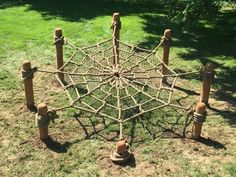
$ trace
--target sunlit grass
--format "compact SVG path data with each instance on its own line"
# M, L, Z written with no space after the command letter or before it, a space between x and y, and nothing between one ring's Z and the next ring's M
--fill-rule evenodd
M136 158L137 168L125 167L120 171L120 167L113 166L109 161L109 156L118 137L119 127L115 122L109 121L103 126L103 120L94 116L89 120L87 115L74 109L70 109L59 113L60 118L55 123L50 125L50 134L63 145L67 143L72 143L62 154L51 151L37 140L38 134L34 119L34 114L26 111L24 107L24 99L23 84L21 78L21 60L30 60L33 66L37 66L41 68L53 68L55 64L55 46L52 46L55 27L61 27L66 38L80 47L100 42L105 39L111 38L111 14L104 13L88 18L81 18L75 21L66 19L59 15L55 15L31 8L29 4L0 9L0 129L1 133L0 140L1 157L0 166L0 176L75 176L79 175L90 176L103 176L122 175L125 170L128 176L141 175L150 172L152 176L235 176L235 165L234 161L235 153L234 141L235 137L233 114L226 111L231 111L231 107L225 107L226 113L209 111L209 118L204 126L203 135L223 144L228 147L224 149L216 149L211 146L193 142L180 138L169 138L168 133L172 130L181 135L185 117L175 111L168 109L162 109L152 113L146 114L140 119L124 123L124 132L132 143L132 147ZM180 72L196 70L200 69L204 63L211 61L218 65L213 89L222 89L219 95L211 93L217 103L215 107L221 108L221 104L226 98L227 104L234 105L235 77L236 59L233 50L235 42L232 42L235 22L230 13L223 14L216 22L201 21L196 28L189 31L179 31L178 25L169 23L162 8L155 13L150 7L149 12L127 13L121 16L122 23L121 40L128 43L155 47L159 42L165 28L173 27L173 39L171 43L170 66ZM198 75L181 80L180 86L199 93L200 83ZM55 88L48 83L49 79L36 74L34 80L41 90L45 87ZM66 105L67 98L59 96L56 100L59 106ZM94 134L92 124L110 141L106 141L101 136ZM79 119L90 135L90 140L84 140L88 138L78 121ZM198 95L189 95L185 93L191 101L198 100ZM48 102L52 102L55 95L49 93ZM40 85L43 79L45 85ZM224 160L228 160L226 166ZM212 99L210 103L215 103ZM198 151L194 150L197 146Z

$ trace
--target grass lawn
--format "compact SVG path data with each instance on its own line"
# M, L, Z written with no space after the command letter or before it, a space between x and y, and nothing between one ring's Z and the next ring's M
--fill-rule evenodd
M0 148L1 152L0 159L0 176L153 176L236 176L236 59L236 9L224 8L217 18L210 21L202 20L191 30L181 31L179 26L170 22L167 17L166 9L154 3L142 1L86 0L69 0L65 2L52 0L33 1L29 0L1 0L0 5L0 130ZM170 66L179 72L192 71L201 68L203 64L211 61L217 66L209 102L210 106L206 122L204 123L202 135L204 138L200 143L181 136L184 125L185 113L181 111L177 112L169 109L163 109L161 113L157 111L125 124L125 133L130 144L135 158L126 165L122 166L116 165L110 161L109 156L116 142L118 126L112 123L106 128L102 127L102 122L94 117L88 119L85 115L78 118L71 109L59 113L60 117L55 124L50 124L50 134L54 142L46 145L38 140L38 131L35 125L35 114L26 110L25 105L23 83L21 77L21 62L26 59L32 62L33 66L44 68L55 68L55 55L53 43L53 32L56 27L62 27L64 35L67 39L79 46L85 46L96 43L111 37L111 17L114 11L120 12L122 24L121 35L122 41L135 44L147 48L154 48L159 42L163 34L164 29L169 28L173 29L173 39L171 43ZM190 76L179 79L178 85L181 89L177 91L183 104L187 105L198 101L201 81L197 76ZM35 91L37 103L41 99L39 95L47 89L58 89L51 84L50 78L44 75L36 74L34 82L37 87ZM59 96L49 95L49 101L56 99L61 105L65 100ZM191 131L191 124L186 128ZM70 52L66 48L65 53Z

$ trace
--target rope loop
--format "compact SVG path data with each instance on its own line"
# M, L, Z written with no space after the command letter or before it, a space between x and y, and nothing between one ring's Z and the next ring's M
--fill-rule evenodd
M59 44L64 45L64 36L60 36L60 37L55 36L54 39L55 40L53 44L54 45Z
M115 25L117 30L118 28L120 31L121 27L121 21L113 21L112 26L111 24L111 29L114 29Z
M24 80L29 79L33 79L33 74L39 69L37 67L33 67L32 69L25 71L27 70L22 70L22 79Z
M206 112L202 114L195 112L193 114L193 121L196 123L201 123L205 122L206 118L206 114L207 116Z
M164 36L163 36L160 41L162 43L164 44L162 45L168 45L170 41L171 43L172 39L171 37L169 38L168 38Z
M200 74L200 79L203 80L204 78L211 79L209 78L214 79L214 72L206 71L208 70L204 67L202 67L202 69L200 71L199 76Z
M52 121L54 124L54 119L58 117L59 116L57 116L55 111L48 111L48 114L46 116L42 116L37 113L36 114L35 119L36 123L36 127L41 128L47 127L50 123Z
M161 41L171 41L172 40L171 36L170 38L168 38L164 36L161 38Z

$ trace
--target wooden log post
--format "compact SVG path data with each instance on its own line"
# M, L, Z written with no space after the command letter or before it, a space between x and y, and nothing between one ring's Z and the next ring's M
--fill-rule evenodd
M121 27L120 14L116 12L116 13L113 14L112 24L113 34L112 39L113 37L113 56L114 54L113 61L113 65L117 65L119 62L119 43L120 42L116 41L120 39L120 31Z
M214 65L211 63L207 63L203 69L202 72L202 81L200 97L200 101L206 103L204 104L208 105L208 103L210 92L212 81L214 77Z
M119 140L116 145L116 152L119 154L125 153L127 151L126 144L125 140Z
M166 65L168 65L169 61L169 57L170 45L171 33L173 32L169 29L166 29L164 32L163 41L164 39L163 44L163 51L162 62ZM161 72L163 75L167 74L167 68L163 65L161 65ZM164 77L163 76L162 83L167 83L167 79L168 78Z
M55 31L55 39L56 51L56 55L57 69L61 71L63 71L62 67L63 65L63 49L64 39L62 33L62 29L60 28L56 28ZM64 82L64 74L62 73L58 73L58 76L61 81Z
M31 63L28 61L23 61L22 66L22 76L24 84L25 96L26 101L26 105L28 109L33 110L35 109L34 100L33 82L33 71L31 67Z
M193 121L194 120L192 128L192 139L196 139L200 138L201 134L202 127L204 120L205 122L206 114L206 104L202 102L199 102L196 106L195 111L193 117L194 117Z
M50 118L49 117L47 105L45 103L41 103L37 106L36 121L36 125L39 129L39 136L42 141L47 140L49 138L48 131L48 126L50 122Z
M113 151L110 157L113 162L118 163L124 163L128 161L131 156L131 153L130 148L128 144L125 140L119 140L116 145L116 147Z

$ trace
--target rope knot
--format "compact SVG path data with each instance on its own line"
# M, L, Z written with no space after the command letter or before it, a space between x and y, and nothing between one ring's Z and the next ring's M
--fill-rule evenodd
M173 40L172 39L171 37L169 38L168 38L164 36L161 38L161 42L163 42L163 45L168 45L169 42Z
M172 37L166 38L168 37L163 36L161 39L161 40L170 41L172 40Z
M22 79L24 80L29 79L33 79L33 74L39 69L37 67L33 67L32 69L25 71L27 70L22 70Z
M50 123L52 121L54 124L54 119L58 117L57 116L55 112L53 111L48 111L48 114L45 116L39 115L37 112L35 117L36 123L36 127L41 128L47 127Z
M213 79L214 77L214 72L212 72L208 71L204 66L200 71L200 75L199 73L200 77L200 79L203 80L203 78L209 78Z
M206 118L206 112L202 114L195 112L193 114L193 121L196 123L201 123L205 122Z
M121 21L113 21L111 28L112 29L114 30L115 29L115 25L117 30L118 28L120 31L121 27Z
M60 43L60 44L64 45L64 36L58 36L60 37L56 36L54 37L54 41L53 45Z

